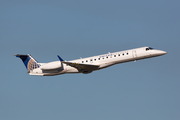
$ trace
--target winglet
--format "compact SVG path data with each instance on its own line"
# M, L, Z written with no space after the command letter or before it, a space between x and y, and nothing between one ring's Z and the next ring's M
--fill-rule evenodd
M58 54L57 56L61 62L64 61Z

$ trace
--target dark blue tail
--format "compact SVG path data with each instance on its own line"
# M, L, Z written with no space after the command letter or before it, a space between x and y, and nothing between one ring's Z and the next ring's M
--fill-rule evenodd
M40 67L40 64L30 55L29 54L27 55L16 54L15 56L18 57L22 60L28 71L31 71L32 70Z

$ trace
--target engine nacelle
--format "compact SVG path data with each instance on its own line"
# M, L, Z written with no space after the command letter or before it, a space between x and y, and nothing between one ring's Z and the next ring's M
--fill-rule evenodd
M56 61L54 62L50 62L45 64L40 67L41 70L51 70L60 69L62 67L60 61Z

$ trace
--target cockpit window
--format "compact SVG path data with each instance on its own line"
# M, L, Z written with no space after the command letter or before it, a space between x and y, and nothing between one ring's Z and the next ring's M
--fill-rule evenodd
M145 49L147 50L145 51L152 50L154 49L150 47L149 47Z

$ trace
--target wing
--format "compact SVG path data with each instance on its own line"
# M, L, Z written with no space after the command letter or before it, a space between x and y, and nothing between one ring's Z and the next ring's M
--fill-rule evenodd
M91 72L95 70L98 70L99 66L100 65L96 65L84 64L78 63L68 62L62 61L62 63L66 64L77 69L81 72Z
M58 54L58 57L60 61L61 62L77 69L78 69L79 72L85 73L89 73L95 70L98 70L99 69L99 65L95 65L85 64L78 63L68 62L64 61Z

